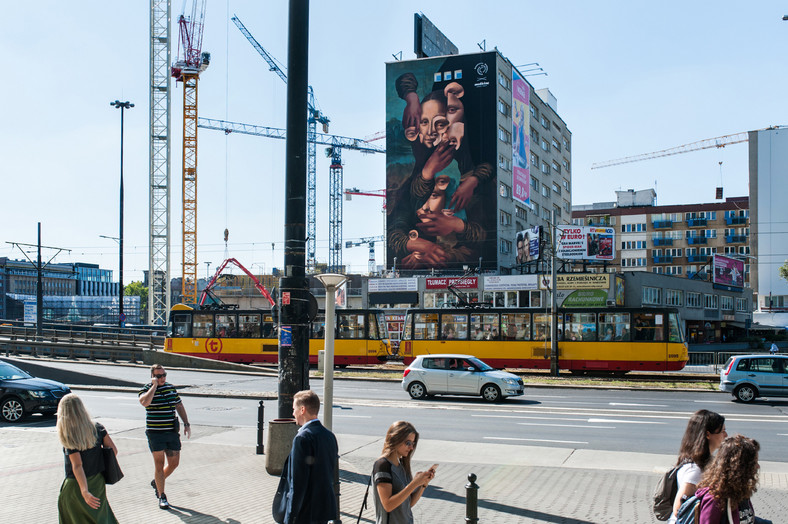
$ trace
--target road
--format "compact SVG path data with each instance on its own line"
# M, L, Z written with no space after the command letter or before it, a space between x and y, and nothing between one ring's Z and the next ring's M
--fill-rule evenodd
M694 411L705 408L724 414L728 434L742 433L761 442L760 460L783 462L785 446L788 442L788 400L761 400L749 405L734 403L728 394L705 392L527 387L525 397L509 399L500 404L488 404L479 398L439 397L424 401L412 401L398 382L354 380L336 380L334 388L334 429L337 433L381 437L391 422L402 419L411 421L419 429L422 439L476 443L493 443L608 451L619 451L675 454L687 421ZM271 395L277 390L277 378L242 374L170 370L168 380L180 387L192 423L200 426L256 427L258 402L254 396ZM143 424L144 413L133 391L92 391L76 390L96 418L126 419L129 424ZM128 381L145 382L149 374L148 368L57 362L56 367L106 375L118 374ZM277 400L265 400L265 420L277 418ZM248 398L188 396L191 391L209 394L252 395ZM315 378L309 380L312 388L322 396L323 381ZM33 416L24 425L51 425L49 421Z

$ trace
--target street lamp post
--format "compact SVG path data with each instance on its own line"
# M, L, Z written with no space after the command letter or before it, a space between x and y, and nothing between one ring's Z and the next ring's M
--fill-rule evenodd
M128 101L122 102L117 100L110 103L110 105L121 110L120 156L120 180L119 203L119 289L118 293L119 299L119 306L118 321L119 327L123 328L125 321L125 317L123 309L124 286L123 283L123 243L124 233L123 229L124 225L124 189L123 168L124 122L124 110L134 107L134 104Z
M324 285L326 291L325 320L325 329L324 380L324 411L323 424L328 430L333 431L333 383L334 361L335 315L335 297L336 289L345 283L348 279L344 274L326 273L314 276ZM334 522L339 522L340 495L339 486L339 466L337 461L334 481L338 518Z

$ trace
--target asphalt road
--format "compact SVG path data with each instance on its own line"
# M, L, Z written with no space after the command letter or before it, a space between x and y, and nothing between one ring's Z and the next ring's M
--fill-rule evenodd
M403 419L413 422L424 439L449 441L559 447L578 449L676 454L687 419L694 411L704 408L724 414L729 434L742 433L761 442L761 460L782 462L788 438L788 399L760 400L748 405L731 402L731 397L724 393L527 387L525 397L508 399L500 404L488 404L479 398L439 397L424 401L412 401L398 382L337 380L334 389L334 431L343 434L382 436L392 421ZM257 427L258 399L183 396L192 424L211 426ZM228 392L256 394L276 392L277 378L223 373L169 370L169 379L185 393L194 390L222 395ZM143 423L144 412L133 392L76 390L95 417L121 419ZM121 376L125 381L147 382L148 368L58 362L52 365L86 373ZM277 417L277 400L264 401L266 421ZM53 420L34 416L23 425L51 425ZM312 378L310 386L322 396L323 382Z

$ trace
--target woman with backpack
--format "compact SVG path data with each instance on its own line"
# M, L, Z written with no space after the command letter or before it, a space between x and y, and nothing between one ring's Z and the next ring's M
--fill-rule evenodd
M688 423L682 440L676 465L680 467L676 475L678 490L673 506L673 512L668 521L669 524L674 524L679 509L684 501L694 495L703 473L712 456L727 436L724 417L717 413L703 409L693 414Z
M756 517L750 498L757 489L759 467L758 460L759 444L756 440L739 435L724 439L714 458L705 470L696 495L700 501L699 524L762 524L771 522Z

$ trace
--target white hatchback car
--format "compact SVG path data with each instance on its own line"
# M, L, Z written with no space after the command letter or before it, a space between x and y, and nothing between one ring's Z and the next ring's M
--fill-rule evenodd
M404 390L408 392L413 399L420 399L439 394L480 396L488 402L497 402L506 397L524 395L524 385L521 378L513 374L495 369L473 356L453 354L419 355L404 371L402 385Z

